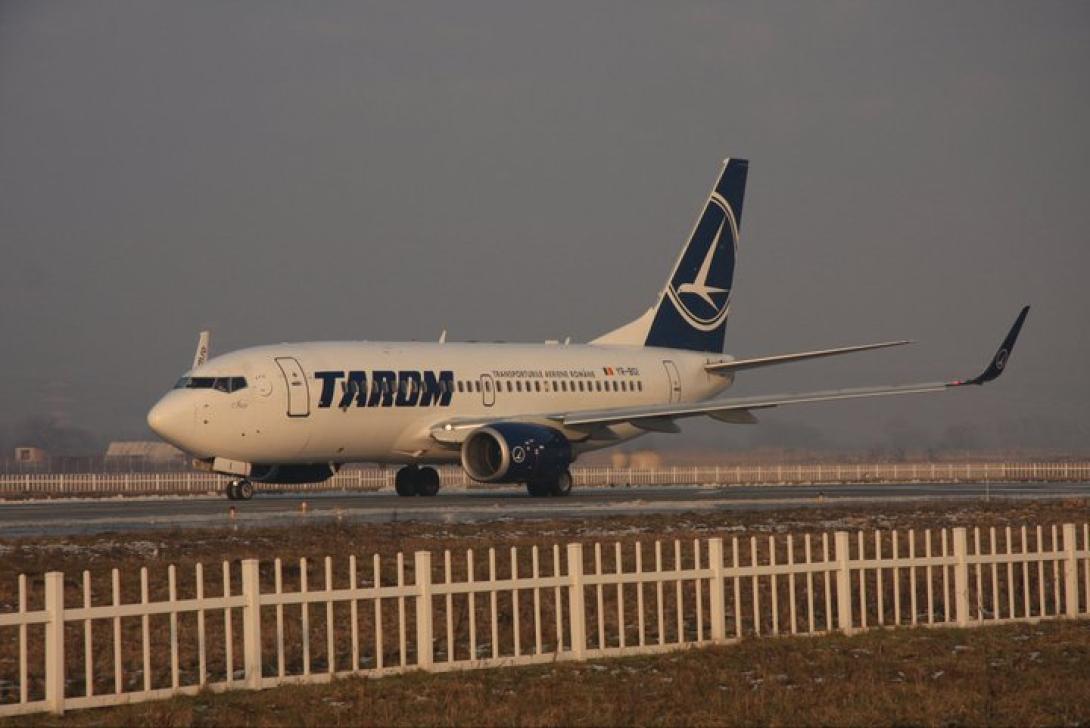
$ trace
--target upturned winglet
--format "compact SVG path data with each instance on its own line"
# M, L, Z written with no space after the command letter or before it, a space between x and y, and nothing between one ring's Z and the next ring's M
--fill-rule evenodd
M985 370L975 378L963 381L959 380L947 383L948 387L971 385L982 385L999 377L1005 369L1030 307L1028 305L1023 308L992 359Z

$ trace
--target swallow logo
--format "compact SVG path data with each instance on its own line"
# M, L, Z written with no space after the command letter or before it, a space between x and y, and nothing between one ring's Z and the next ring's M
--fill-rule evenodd
M1003 348L997 353L994 364L996 370L1001 371L1004 369L1009 356L1009 349Z
M727 201L717 193L713 193L698 224L667 289L667 293L678 311L691 326L704 331L713 330L722 324L728 314L738 231L736 219Z
M720 222L715 237L715 243L709 246L695 280L691 283L684 283L677 290L678 294L693 293L705 301L711 308L717 308L717 304L711 297L711 293L727 293L730 289L712 287L707 284L710 268L718 246L718 241L721 236L723 226L727 220L725 216Z

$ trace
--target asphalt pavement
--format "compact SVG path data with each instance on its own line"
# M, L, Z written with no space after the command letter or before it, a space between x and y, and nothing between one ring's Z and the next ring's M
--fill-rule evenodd
M1048 499L1090 497L1090 483L926 484L790 485L791 486L695 486L592 488L577 489L567 498L530 498L522 488L475 490L448 489L433 498L401 498L390 492L366 493L337 492L301 494L258 493L252 501L232 502L223 497L168 497L0 501L0 537L135 531L148 529L201 527L230 523L232 519L240 525L292 526L301 520L339 519L360 522L421 521L459 523L548 518L575 519L608 516L851 505L870 508L893 502L942 499Z

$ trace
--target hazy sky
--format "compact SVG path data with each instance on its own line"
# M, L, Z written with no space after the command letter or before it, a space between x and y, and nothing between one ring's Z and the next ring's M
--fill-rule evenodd
M748 356L905 337L920 341L908 348L742 375L734 392L743 394L969 377L984 365L1023 302L1034 306L1006 377L981 390L878 401L816 405L764 413L761 431L710 423L686 425L691 441L734 447L792 432L823 433L829 442L852 447L892 436L932 443L968 427L990 444L1004 440L1075 447L1090 440L1087 425L1090 130L1090 5L1084 2L716 3L512 3L52 2L0 3L0 333L4 354L0 424L51 411L110 437L146 437L145 411L191 362L197 330L211 327L215 351L285 339L433 339L446 327L452 339L587 340L640 314L658 292L724 155L751 159L727 351Z

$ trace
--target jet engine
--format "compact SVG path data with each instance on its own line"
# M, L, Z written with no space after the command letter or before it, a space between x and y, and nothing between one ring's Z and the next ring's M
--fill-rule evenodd
M474 430L463 443L461 454L462 465L469 476L477 481L510 483L535 481L554 477L565 471L572 461L572 450L570 442L562 433L552 428L539 425L509 422L501 422Z
M298 484L324 482L340 469L340 464L330 463L309 463L305 464L253 464L248 479L262 483L289 484Z

